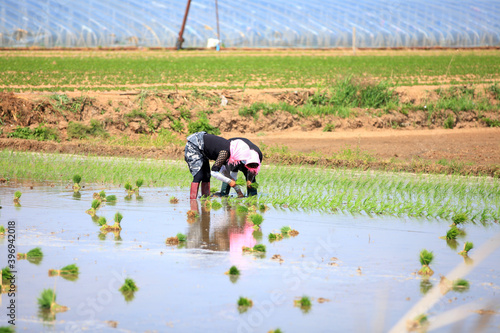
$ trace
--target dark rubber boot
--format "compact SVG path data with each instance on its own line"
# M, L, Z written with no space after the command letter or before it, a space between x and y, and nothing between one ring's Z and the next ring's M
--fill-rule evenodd
M190 199L197 199L199 183L196 183L192 182L191 184L190 195Z
M207 197L211 196L210 195L210 182L202 182L201 185L201 195Z
M228 196L230 191L230 187L227 183L223 182L222 183L222 184L220 192L220 196L222 197L226 197Z
M252 196L256 196L257 194L257 189L256 189L252 187L247 187L247 195L248 197Z

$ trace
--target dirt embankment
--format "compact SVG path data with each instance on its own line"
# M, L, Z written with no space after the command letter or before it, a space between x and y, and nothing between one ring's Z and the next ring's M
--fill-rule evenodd
M343 118L335 116L318 116L304 117L284 111L260 110L253 116L242 117L238 111L243 107L251 107L255 102L272 103L285 102L293 106L302 106L315 92L311 90L244 90L192 92L93 92L85 93L75 92L56 95L39 93L0 93L0 117L2 121L0 147L20 150L163 158L181 158L183 153L182 143L161 148L128 146L110 146L104 141L98 143L75 139L75 134L68 131L69 123L79 123L90 126L92 120L111 136L125 136L133 140L145 135L155 137L162 128L175 132L181 142L186 138L188 125L204 114L211 125L219 128L223 137L246 136L256 143L268 146L285 145L294 153L321 153L326 160L341 149L356 148L382 160L377 162L388 165L396 161L434 161L449 160L483 167L500 165L500 129L488 127L482 119L500 120L498 111L492 112L467 111L456 114L448 110L431 113L424 111L403 112L396 110L386 113L381 110L355 109L354 116ZM34 129L41 124L54 129L58 134L60 142L27 140L8 138L9 134L18 126ZM400 102L423 105L436 99L435 86L401 87L396 89ZM452 114L454 129L443 130L443 123ZM319 164L318 158L314 162L303 156L296 163ZM325 126L331 126L332 132L324 132ZM226 99L227 105L220 105Z

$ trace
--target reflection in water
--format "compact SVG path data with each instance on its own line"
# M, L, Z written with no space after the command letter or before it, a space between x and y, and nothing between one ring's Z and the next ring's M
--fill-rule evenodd
M98 238L102 241L106 240L107 236L108 233L112 233L114 236L114 241L118 243L116 244L121 244L122 239L121 234L121 230L116 230L116 229L114 230L100 230L99 235L98 233Z
M251 224L246 221L246 214L238 214L223 201L224 215L211 221L211 211L202 204L201 211L197 200L191 200L191 210L198 212L199 218L194 221L190 221L187 237L187 248L197 248L206 249L214 251L229 251L230 255L231 263L237 264L242 262L242 246L253 247L257 242L254 236L254 231Z
M424 296L431 288L432 290L433 285L431 281L428 280L430 279L422 279L420 283L420 291Z
M81 193L79 192L74 192L72 197L76 200L80 200L81 197Z
M456 251L458 246L458 241L455 239L448 240L447 238L446 242L448 247L453 250Z

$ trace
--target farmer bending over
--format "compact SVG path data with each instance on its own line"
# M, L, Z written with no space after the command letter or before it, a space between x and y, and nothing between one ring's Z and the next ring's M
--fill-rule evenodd
M235 140L231 142L221 137L203 132L199 132L188 136L185 148L185 158L193 178L190 191L190 199L197 199L199 183L201 182L201 194L204 196L210 196L210 180L211 176L235 188L239 197L244 196L236 182L220 173L222 166L226 163L233 165L241 163L246 164L248 163L250 168L257 168L261 165L247 162L252 159L249 146L243 140ZM209 160L216 160L210 171Z

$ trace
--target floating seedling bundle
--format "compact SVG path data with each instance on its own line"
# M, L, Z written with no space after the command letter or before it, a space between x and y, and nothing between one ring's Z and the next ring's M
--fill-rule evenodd
M14 195L13 203L17 206L21 205L20 204L20 199L22 195L23 194L19 191L16 191Z
M243 297L240 297L237 302L238 309L240 313L246 312L249 308L253 306L253 302L251 299Z
M294 237L298 235L299 233L298 231L293 229L289 226L283 226L281 229L281 234L282 232L283 236L290 236Z
M0 225L0 236L3 236L5 233L5 227L2 225Z
M37 247L31 250L26 253L18 253L17 256L18 259L37 259L41 260L43 257L43 253L39 247Z
M470 289L470 285L468 281L464 279L458 279L454 281L453 280L452 289L453 291L462 293L467 291Z
M257 244L252 248L243 246L242 248L243 252L249 252L260 253L264 253L266 252L266 248L265 245L261 244Z
M78 279L79 269L77 265L75 264L71 264L64 267L59 270L55 269L51 269L48 271L48 275L51 276L60 276L67 280L74 281Z
M227 273L230 275L240 275L240 273L239 269L235 266L233 264L233 267L232 265Z
M420 252L419 259L422 266L421 268L418 272L418 274L426 276L432 276L434 272L433 271L429 266L432 262L434 260L434 256L432 251L428 251L425 249Z
M110 226L106 223L106 219L103 217L99 218L98 222L101 226L101 231L118 231L122 229L121 224L121 220L123 219L123 215L119 212L117 212L114 217L114 224Z
M94 199L91 204L91 208L90 209L86 211L86 213L92 216L95 216L96 214L97 209L99 209L101 205L101 201L97 199Z
M473 246L473 242L466 242L464 245L464 246L463 250L458 253L466 258L468 256L468 252L473 249L474 245Z
M304 296L297 300L294 300L294 306L300 307L304 312L308 312L311 308L312 307L312 303L309 297L308 296Z
M134 189L135 194L138 195L139 195L139 188L143 185L144 181L143 179L138 179L136 182L136 187Z
M259 230L261 225L263 221L263 217L262 215L257 213L254 213L249 215L250 220L253 225L253 229L255 230Z
M166 243L168 245L179 245L179 243L187 242L186 241L187 239L185 234L179 233L175 236L167 238Z
M271 242L276 241L283 239L283 235L280 233L270 233L268 236L268 240Z
M127 193L127 196L130 196L135 193L135 191L130 183L131 182L126 182L124 186L125 189Z
M412 320L408 320L407 324L406 322L406 327L408 332L426 332L429 325L429 322L427 316L428 315L422 314Z
M56 295L53 289L44 289L41 294L37 301L40 308L40 309L44 310L48 310L51 312L64 312L68 310L68 307L60 305L56 303Z
M169 201L170 201L171 204L177 204L179 202L179 198L178 200L175 196L172 196Z
M138 288L134 280L130 278L126 278L123 285L119 288L119 290L123 295L124 297L127 302L131 301L135 297L135 293L138 289Z
M80 182L81 182L82 177L79 175L77 174L73 176L73 188L74 192L79 192L81 188Z

